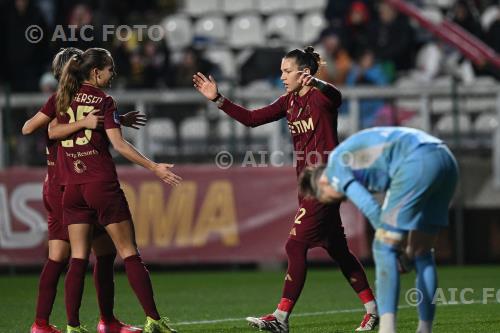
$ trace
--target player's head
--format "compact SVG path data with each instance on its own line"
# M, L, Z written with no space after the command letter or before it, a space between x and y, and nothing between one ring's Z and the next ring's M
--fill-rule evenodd
M300 75L299 70L315 76L318 71L321 61L320 55L316 52L312 46L309 46L302 50L295 49L287 53L282 60L281 67L282 74L281 79L285 86L286 92L295 92L301 89L302 87L298 81Z
M109 87L111 81L115 74L114 69L114 61L109 51L101 48L89 48L80 55L76 55L69 59L63 68L57 93L57 112L66 112L74 96L77 92L83 82L87 82L97 87L102 88Z
M77 48L71 47L67 47L69 48L61 48L60 50L55 56L52 63L52 72L55 78L59 81L65 64L74 56L80 55L81 56L84 52L81 50Z
M300 195L306 198L315 198L319 201L323 203L331 203L340 201L344 199L344 195L338 192L330 185L326 176L324 173L325 169L325 166L318 166L316 167L309 167L305 169L301 174L299 178L299 191Z

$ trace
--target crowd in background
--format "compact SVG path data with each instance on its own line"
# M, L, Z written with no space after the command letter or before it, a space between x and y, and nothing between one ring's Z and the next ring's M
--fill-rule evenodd
M181 1L169 0L126 1L110 0L106 1L22 0L2 0L0 4L0 39L5 47L0 55L3 64L9 64L0 68L0 83L15 92L36 91L51 91L55 83L50 74L51 57L62 47L72 46L84 49L97 46L110 49L115 59L119 78L117 82L118 87L138 89L191 86L190 73L195 69L217 73L219 66L203 58L203 48L209 46L209 42L194 44L184 50L169 50L165 40L155 41L132 38L122 41L112 34L109 40L103 41L103 33L99 30L104 24L149 25L158 24L165 17L182 8ZM452 52L450 48L411 24L410 20L382 1L368 0L328 1L324 14L328 25L318 37L317 42L323 48L322 53L329 65L322 75L324 79L339 85L373 84L382 85L390 83L403 73L411 72L415 78L426 81L433 79L442 70L441 65L443 56ZM481 25L481 14L499 2L491 0L459 0L443 14L500 52L500 15ZM64 27L66 36L71 36L68 26L76 26L76 37L80 28L89 25L94 26L92 42L80 39L65 41L59 39L54 42L49 41L57 25ZM29 43L25 37L26 28L34 23L44 29L44 37L39 43ZM247 78L244 65L236 75L243 83L248 83L253 77ZM183 51L184 55L173 61L171 53ZM484 74L483 69L475 67L474 73ZM256 70L255 63L249 63ZM263 44L264 49L271 47Z
M113 55L118 76L113 82L113 89L151 89L192 88L192 74L199 71L221 78L223 64L213 62L206 57L204 51L212 46L210 41L195 35L191 46L170 50L167 33L162 41L146 39L139 41L136 35L126 39L111 35L108 40L103 40L102 25L158 25L167 17L182 10L182 0L112 0L102 1L94 0L80 1L58 0L0 0L0 39L3 45L0 59L4 65L0 69L0 92L54 92L57 84L50 70L52 56L62 47L103 47L109 49ZM323 57L325 64L318 74L320 78L340 86L374 85L381 86L407 81L425 83L433 81L441 75L456 75L464 82L472 82L476 76L487 75L498 78L498 73L472 63L459 54L454 48L439 40L383 1L373 0L330 0L324 9L325 27L318 35L313 44ZM452 20L500 53L500 5L498 0L457 0L448 8L438 7L441 15ZM276 87L281 87L279 63L286 50L293 46L282 41L279 35L266 36L267 44L255 48L237 68L232 79L235 83L245 86L264 79ZM362 100L360 106L362 113L361 126L366 127L378 124L377 120L386 106L382 100ZM87 25L93 26L91 42L82 39L49 41L57 26L63 27L66 36L72 36L68 26L74 26L77 38L80 30ZM29 25L37 25L43 28L44 37L39 43L30 43L24 36ZM16 116L9 117L11 128L19 128L26 117L26 112L16 112ZM22 154L23 146L9 141L9 146L22 150L15 155L29 159L30 154ZM424 8L430 1L414 0L413 4ZM345 112L349 106L346 101L340 112ZM16 135L11 135L9 140L16 140ZM20 164L31 163L21 159ZM24 147L28 152L32 147Z

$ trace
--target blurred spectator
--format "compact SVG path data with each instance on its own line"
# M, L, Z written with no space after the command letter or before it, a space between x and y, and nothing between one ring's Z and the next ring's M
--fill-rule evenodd
M67 21L61 26L56 26L56 29L61 29L55 31L54 35L57 36L57 42L60 47L75 47L84 50L93 47L103 47L103 33L101 29L102 25L96 23L94 12L87 4L80 3L75 5L70 11Z
M343 1L335 0L329 0L326 7L325 6L324 14L329 26L336 28L341 28L344 24L344 19L353 0L341 0Z
M350 69L352 62L351 58L343 46L338 31L332 28L328 28L321 33L320 37L321 47L320 54L322 55L322 59L325 63L320 69L316 76L320 79L336 85L341 85L345 84L347 74Z
M172 79L168 84L174 87L193 87L192 77L194 73L199 72L216 77L218 76L220 72L216 65L204 58L202 56L200 51L192 47L187 47L183 52L180 62L174 66L173 71Z
M456 2L453 8L452 13L453 17L453 21L459 25L464 29L483 40L484 36L482 29L479 19L480 18L473 14L477 12L477 8L471 6L470 2L461 0Z
M366 4L361 1L354 1L351 5L346 16L345 24L342 42L351 57L358 57L359 53L370 46L370 42L373 37L374 26L371 23L369 10Z
M130 65L130 70L126 85L128 89L129 88L135 89L144 87L145 82L144 67L144 63L143 58L141 54L137 48L130 55L129 61Z
M144 62L144 71L145 81L144 88L151 88L158 87L164 85L168 76L170 76L169 70L170 58L168 50L166 47L165 43L147 40L143 46Z
M413 51L415 47L413 30L409 24L407 18L399 15L393 7L387 3L381 2L378 7L379 23L375 29L374 48L377 58L384 62L389 62L389 65L394 65L396 70L407 70L413 67L414 63L414 55Z
M426 83L430 82L439 75L442 70L443 57L443 53L440 46L439 42L431 41L421 47L417 54L415 67L410 73L410 78L417 82L422 83Z
M129 43L125 40L115 38L113 41L112 46L110 51L113 56L115 68L117 75L116 79L114 79L113 85L121 86L123 87L127 85L127 80L131 73L130 56L133 51L134 47Z
M168 75L168 53L163 43L158 43L151 41L146 41L145 44L131 52L129 59L129 69L126 84L127 88L143 89L150 89L164 85L165 80Z
M491 24L486 34L486 38L485 38L488 45L492 47L499 55L500 53L500 14L497 14L496 18Z
M380 63L376 62L373 50L369 49L364 49L359 55L348 74L347 81L346 80L347 86L368 85L383 86L388 84L389 80ZM366 99L360 101L361 125L362 128L373 126L374 124L377 112L382 108L384 104L383 100L377 99Z
M39 79L45 68L44 67L49 60L48 53L48 31L44 20L35 4L28 0L15 0L8 3L0 19L4 27L2 27L2 42L5 46L3 58L5 66L5 78L10 84L13 91L37 91ZM27 39L26 34L27 28L34 25L38 26L42 29L44 37L39 41L33 40L31 42ZM40 35L36 31L31 37L36 39Z

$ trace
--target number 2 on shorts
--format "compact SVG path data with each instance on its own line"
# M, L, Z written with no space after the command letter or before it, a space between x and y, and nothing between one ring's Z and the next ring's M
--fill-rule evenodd
M295 218L295 219L294 223L297 224L301 224L301 220L302 218L306 213L306 209L304 208L300 208Z

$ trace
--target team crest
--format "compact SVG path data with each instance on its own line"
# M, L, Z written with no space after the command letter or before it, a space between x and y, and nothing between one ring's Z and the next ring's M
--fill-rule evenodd
M73 163L75 172L79 174L80 174L86 171L87 168L85 164L80 160L75 160Z

